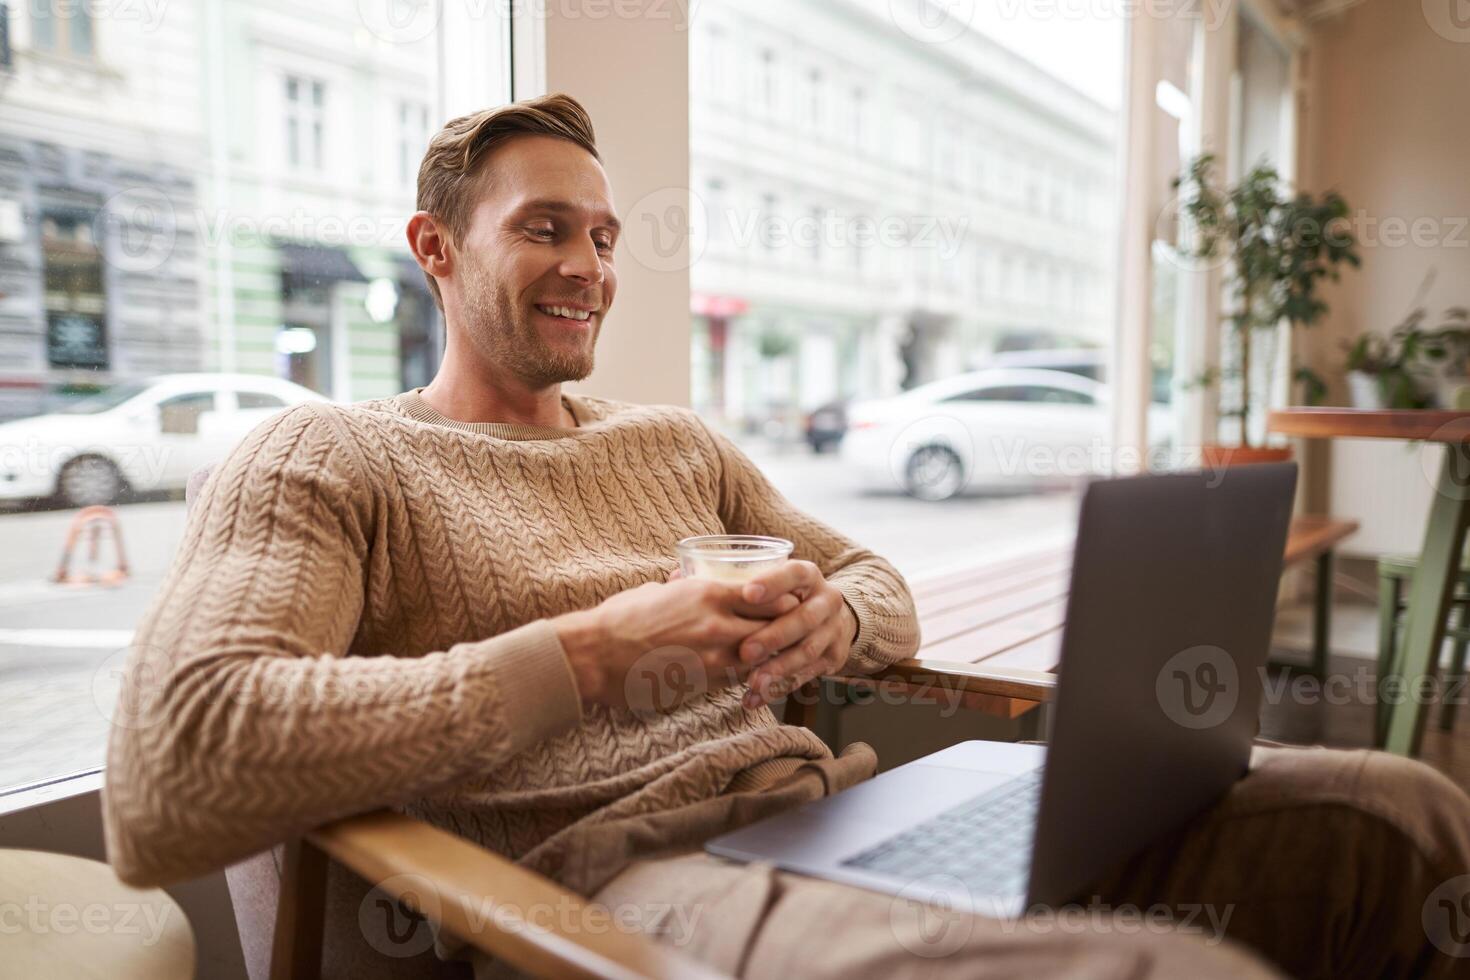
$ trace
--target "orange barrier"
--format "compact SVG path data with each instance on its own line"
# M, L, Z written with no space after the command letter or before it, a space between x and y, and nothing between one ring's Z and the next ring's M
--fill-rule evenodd
M130 572L125 553L120 524L114 510L104 506L88 506L76 514L68 530L60 563L52 581L61 584L77 586L101 585L115 586L128 579ZM117 563L115 568L99 575L96 570L103 528L110 530L113 540ZM73 550L83 535L88 539L88 570L84 573L73 573L70 569Z

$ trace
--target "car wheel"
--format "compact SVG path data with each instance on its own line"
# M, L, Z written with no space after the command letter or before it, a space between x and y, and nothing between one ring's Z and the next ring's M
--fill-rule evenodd
M910 495L922 500L935 501L944 500L954 496L963 488L965 477L962 461L952 449L937 445L927 445L919 448L910 456L905 468L905 489Z
M121 495L127 485L117 466L101 456L89 455L75 458L66 463L59 474L57 484L57 495L67 506L78 507L112 503Z

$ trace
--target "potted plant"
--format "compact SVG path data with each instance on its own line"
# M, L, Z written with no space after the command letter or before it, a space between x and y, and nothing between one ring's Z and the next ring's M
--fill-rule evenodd
M1424 409L1453 401L1444 392L1435 392L1436 372L1450 366L1449 377L1463 380L1465 359L1470 352L1470 311L1462 307L1450 308L1437 328L1425 328L1426 310L1419 306L1386 336L1367 332L1346 348L1346 368L1352 407L1370 409Z
M1273 352L1283 330L1316 323L1328 309L1316 292L1323 278L1337 279L1339 264L1359 265L1355 238L1348 223L1348 205L1338 193L1289 195L1275 169L1266 163L1253 168L1235 187L1221 188L1216 178L1214 156L1207 154L1196 158L1173 184L1195 233L1187 254L1195 260L1226 260L1233 307L1228 315L1231 362L1197 380L1200 384L1220 386L1220 417L1238 419L1237 445L1207 444L1204 448L1204 465L1215 466L1289 458L1290 449L1252 445L1250 425L1252 406L1252 360L1262 346ZM1306 383L1309 402L1326 390L1322 380L1306 368L1297 368L1295 380ZM1227 382L1233 399L1225 400Z

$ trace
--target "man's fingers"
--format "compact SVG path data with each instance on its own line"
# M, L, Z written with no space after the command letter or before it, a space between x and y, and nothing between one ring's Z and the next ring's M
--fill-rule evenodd
M742 597L749 602L760 602L771 596L812 585L822 577L819 569L813 563L803 560L789 560L776 568L759 574L744 586Z
M773 620L762 628L745 638L741 646L741 657L749 662L759 662L778 652L793 646L829 619L835 611L831 597L826 594L818 594L799 604L793 611Z
M759 666L749 677L750 692L744 700L749 708L785 695L807 681L824 672L826 654L836 638L835 629L825 625L809 635L797 646L783 651L770 661Z
M800 605L801 600L791 592L779 596L771 602L753 604L742 601L735 604L733 608L734 612L743 617L768 620L775 619L792 611Z

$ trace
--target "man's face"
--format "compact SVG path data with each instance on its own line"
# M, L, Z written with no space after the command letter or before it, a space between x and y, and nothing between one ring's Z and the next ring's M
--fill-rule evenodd
M598 161L575 143L551 137L517 136L492 150L485 164L486 181L458 250L456 270L458 314L469 340L486 359L534 389L586 377L592 371L596 338L617 287L612 255L619 231L607 177Z

